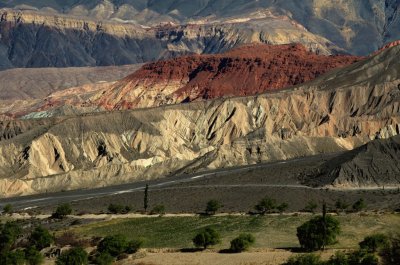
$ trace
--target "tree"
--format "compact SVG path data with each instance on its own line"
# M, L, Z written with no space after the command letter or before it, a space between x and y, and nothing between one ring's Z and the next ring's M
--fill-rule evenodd
M144 194L144 208L145 212L147 212L149 200L148 193L149 189L149 185L147 184L146 184Z
M241 234L230 242L230 250L233 252L237 253L242 252L248 250L249 247L255 243L255 239L253 235L249 234Z
M66 217L66 216L71 214L72 213L72 209L70 205L71 204L65 203L67 204L62 204L57 207L55 212L52 215L52 217L58 219L62 219Z
M305 207L304 209L306 212L310 212L314 214L315 214L315 210L316 210L318 206L316 202L314 201L309 201Z
M94 264L99 265L110 265L114 263L115 258L108 253L106 252L102 252L104 253L99 253L94 259Z
M361 198L355 202L352 206L352 208L355 212L359 212L365 209L366 207L366 205L363 199Z
M282 213L286 211L289 206L286 202L284 202L277 206L277 211L278 209L279 213Z
M10 251L15 244L22 231L19 225L15 222L6 222L5 224L0 226L0 253L5 253Z
M40 251L41 250L45 248L50 246L54 241L54 239L53 237L48 230L40 226L34 229L29 238L29 241L30 245Z
M327 215L328 216L317 216L306 222L297 228L297 236L301 247L308 251L321 250L324 246L332 244L336 242L336 237L340 231L340 226L339 221L331 216Z
M7 204L5 205L4 205L3 209L3 213L6 214L12 214L13 212L13 208L11 204Z
M255 204L255 209L261 214L271 213L275 208L276 210L277 205L276 200L272 199L268 197L266 197L259 201L259 202L256 206Z
M367 252L374 253L382 249L386 248L389 244L389 239L386 235L382 234L375 234L373 235L372 235L365 237L363 241L359 243L360 248L367 251Z
M196 247L202 247L205 249L210 246L220 243L220 236L218 232L211 228L206 228L205 230L199 233L193 238L193 242Z
M217 200L212 200L208 201L206 207L206 211L205 209L206 214L210 215L214 215L222 206Z
M86 251L82 248L80 247L76 247L68 250L63 253L58 257L56 261L56 265L84 265L88 264L88 255Z
M128 241L125 236L121 235L115 235L111 236L108 236L103 239L99 244L97 250L101 253L108 253L113 256L116 257L126 251L128 246Z
M129 254L132 254L137 252L141 247L143 243L141 240L134 239L129 241L125 252Z
M317 256L314 254L302 254L304 255L299 255L290 257L288 261L282 265L322 265L322 263L319 256Z
M25 249L25 255L26 263L29 265L39 265L43 263L44 262L44 258L43 256L36 248L32 247L27 247L29 248Z

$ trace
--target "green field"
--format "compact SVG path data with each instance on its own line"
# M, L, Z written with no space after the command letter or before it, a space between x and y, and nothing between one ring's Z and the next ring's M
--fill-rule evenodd
M256 238L256 243L255 247L264 248L283 248L298 247L298 243L296 235L296 227L311 218L311 216L291 216L284 215L280 216L226 216L204 217L158 217L123 219L118 219L107 221L98 222L78 227L72 229L77 235L84 236L103 236L117 234L123 234L131 238L141 238L144 242L144 247L153 248L187 248L192 247L191 240L196 233L206 227L211 226L220 232L223 239L220 248L227 247L231 239L241 233L246 232L252 233ZM353 248L357 247L358 242L362 240L366 235L378 232L383 233L387 233L400 232L400 215L390 214L379 215L375 214L371 214L362 216L354 214L336 217L340 220L342 232L338 239L338 244L331 247L336 248Z

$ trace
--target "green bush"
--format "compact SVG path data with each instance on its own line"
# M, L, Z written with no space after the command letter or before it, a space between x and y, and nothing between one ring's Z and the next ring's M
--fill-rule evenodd
M305 205L304 211L308 212L315 213L315 211L318 207L317 203L313 201L309 201L306 206Z
M68 215L72 214L72 209L70 205L71 204L66 203L66 204L59 205L56 210L52 215L52 217L58 219L62 219L64 218Z
M366 207L366 205L363 199L362 198L360 199L353 204L352 207L353 211L358 212L359 212L365 209Z
M382 257L383 263L385 265L396 265L400 264L400 235L393 235L389 240L389 244L384 247L380 252L380 256Z
M22 231L19 225L15 222L7 222L3 225L0 224L0 253L2 253L9 252L15 244Z
M336 252L335 255L331 256L329 260L327 261L325 265L349 265L349 261L347 255L342 252Z
M348 255L348 264L351 265L378 265L378 259L375 254L371 253L366 252L368 251L363 250L360 250L353 252Z
M77 247L68 250L63 253L58 257L56 261L56 265L84 265L88 264L88 255L86 251L82 248L81 247Z
M268 197L266 197L259 201L260 202L256 205L255 206L255 210L256 210L261 214L272 213L277 207L277 205L276 200L272 199Z
M138 240L132 240L128 241L125 236L121 235L114 235L112 236L108 236L103 239L99 244L97 249L99 253L109 253L111 256L116 257L122 254L126 253L130 254L135 253L139 250L142 244L142 241Z
M157 205L151 210L150 214L155 215L153 214L164 215L166 211L165 209L165 206L163 205Z
M127 250L128 245L128 241L125 236L121 235L114 235L112 236L108 236L103 239L99 244L97 250L101 253L108 253L113 256L115 257L123 253Z
M389 240L387 236L383 234L376 234L372 235L365 237L363 241L359 243L360 248L373 253L386 247L389 245Z
M210 215L214 215L222 206L217 200L212 200L208 201L206 207L206 211L205 209L206 214Z
M34 247L38 250L42 250L44 248L48 247L54 242L54 238L53 237L48 230L40 226L34 229L29 238L29 242L30 246Z
M5 205L4 205L3 209L3 213L6 214L12 214L13 212L13 208L11 204L7 204Z
M99 253L95 258L93 262L94 264L99 265L112 265L115 260L115 258L108 253L106 252L102 253Z
M288 203L284 202L285 203L282 203L275 208L277 209L279 213L281 213L285 212L288 208L289 207Z
M44 258L42 254L35 248L34 247L30 247L25 250L25 258L27 265L38 265L43 264L44 260Z
M130 212L131 211L131 207L129 206L125 206L117 204L110 204L108 207L108 211L113 214L126 214Z
M322 265L322 263L319 256L317 256L313 254L302 254L304 255L299 255L292 257L288 258L290 259L283 265Z
M345 212L346 210L349 206L349 204L339 199L340 200L337 200L335 204L336 210L338 212Z
M297 236L300 244L303 249L310 251L319 250L328 245L334 244L336 241L336 237L340 231L340 225L338 220L329 215L325 217L325 218L321 216L315 217L308 221L303 224L297 228Z
M237 237L230 242L230 250L237 253L242 252L248 250L251 245L254 244L255 240L254 236L250 234L242 234Z
M199 233L193 238L193 242L196 247L202 247L205 249L210 246L220 243L220 236L218 232L211 228L206 228L205 230Z
M3 265L25 265L25 255L23 251L21 250L17 250L15 251L8 251L0 254L0 264Z

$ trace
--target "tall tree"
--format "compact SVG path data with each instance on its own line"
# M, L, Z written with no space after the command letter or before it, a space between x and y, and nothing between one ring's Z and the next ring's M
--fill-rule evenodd
M144 195L144 208L145 212L147 212L149 199L148 196L149 185L147 183L145 188Z

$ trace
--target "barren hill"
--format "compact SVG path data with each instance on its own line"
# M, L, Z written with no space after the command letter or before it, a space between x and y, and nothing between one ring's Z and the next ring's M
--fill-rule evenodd
M144 179L163 177L178 172L188 172L255 163L352 149L367 143L374 138L387 138L397 135L400 122L400 46L395 46L365 60L322 76L306 84L289 89L254 96L220 99L146 109L119 111L72 117L60 117L41 119L6 121L0 122L0 189L2 196L7 196L86 187L96 187ZM365 186L363 181L355 186Z

